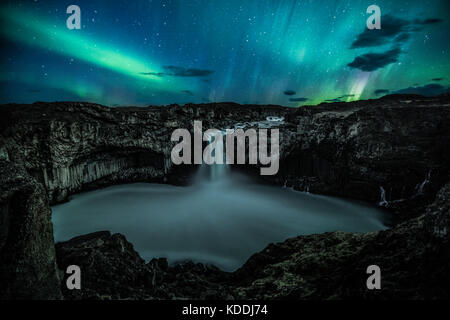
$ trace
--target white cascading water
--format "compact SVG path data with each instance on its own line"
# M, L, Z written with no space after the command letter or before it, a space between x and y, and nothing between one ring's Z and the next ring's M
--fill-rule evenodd
M389 203L386 199L386 194L385 190L381 185L380 187L380 200L378 204L379 206L383 206L385 207L389 205Z
M218 130L216 134L207 136L210 145L216 138L217 140L216 147L217 153L222 155L222 159L221 163L214 163L209 165L204 162L200 167L198 171L194 180L194 184L212 184L218 186L222 184L227 181L229 170L228 165L226 164L224 143L223 142L223 137L226 133L226 132ZM214 151L211 155L207 154L205 160L209 162L216 156Z

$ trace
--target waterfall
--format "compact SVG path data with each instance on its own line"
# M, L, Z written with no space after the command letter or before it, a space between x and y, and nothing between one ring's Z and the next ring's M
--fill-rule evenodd
M380 201L377 205L386 207L390 204L389 203L386 199L386 194L384 189L381 185L380 187Z
M425 177L424 181L416 186L416 196L419 195L423 195L424 193L424 188L430 181L431 174L431 170L430 169Z
M226 163L226 150L224 140L227 133L231 133L237 129L260 128L266 129L277 128L284 123L284 117L273 116L269 116L264 120L239 123L234 124L232 129L220 129L222 130L215 129L209 130L204 133L204 138L208 141L208 145L215 144L214 152L211 154L207 152L203 162L200 167L195 177L194 182L196 184L203 184L207 183L222 184L231 182L230 171L228 166ZM223 156L220 160L216 158L215 151ZM239 177L241 183L244 177ZM235 179L237 174L232 174ZM309 192L309 186L306 191Z
M195 184L216 183L214 184L226 182L228 178L229 169L226 163L226 157L223 140L223 136L226 135L226 131L218 131L210 135L205 133L205 136L208 140L208 145L215 143L215 148L212 154L207 153L205 158L198 171L195 178ZM216 150L219 155L222 155L222 159L216 159Z

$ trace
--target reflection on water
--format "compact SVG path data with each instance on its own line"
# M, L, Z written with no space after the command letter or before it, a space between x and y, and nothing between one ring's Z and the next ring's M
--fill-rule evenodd
M302 193L284 188L254 184L241 176L229 173L226 165L215 165L210 167L202 166L199 170L196 181L193 186L187 187L143 183L115 186L73 196L70 202L54 206L52 218L54 225L55 241L63 241L79 235L102 230L123 233L144 259L149 260L154 257L165 257L172 263L188 259L198 262L210 263L218 266L227 271L232 271L239 267L254 253L261 250L271 242L278 242L294 236L338 230L356 232L366 232L384 229L382 214L379 210L356 203L334 198Z

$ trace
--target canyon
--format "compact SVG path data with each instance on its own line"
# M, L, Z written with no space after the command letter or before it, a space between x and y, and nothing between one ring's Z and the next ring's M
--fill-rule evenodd
M261 175L273 175L278 172L279 146L279 134L278 129L270 129L270 146L266 128L277 124L284 120L283 118L273 120L274 117L267 117L266 120L254 123L259 129L258 135L255 129L242 130L238 124L234 124L234 128L219 129L209 129L202 133L202 121L194 121L193 129L194 133L194 145L190 144L192 139L190 133L187 129L175 129L171 137L171 141L180 142L172 148L171 157L173 164L202 164L203 162L209 165L216 164L245 164L246 154L247 149L249 153L247 157L249 164L257 164L258 158L260 163L265 165L270 164L269 169L261 168ZM202 145L202 141L210 141L203 152ZM191 160L191 150L194 150L193 163ZM248 144L246 147L246 139L248 139ZM268 155L268 150L270 150L270 158ZM275 160L276 164L272 164ZM224 157L224 150L226 154Z
M274 106L241 105L230 103L111 108L91 103L61 102L39 102L29 105L12 104L0 106L0 261L0 298L30 299L245 299L448 298L450 294L443 284L450 283L449 221L450 213L450 95L432 97L393 95L373 100L305 106L297 109ZM272 176L259 176L260 165L240 165L232 168L267 184L290 187L296 190L364 201L376 206L381 205L391 216L390 228L379 232L361 233L334 232L296 237L274 244L251 256L243 266L234 272L225 272L213 266L187 262L169 266L167 260L156 258L146 263L122 234L100 231L55 244L51 219L51 205L67 201L71 195L116 184L146 182L187 185L197 169L196 165L172 165L170 134L177 128L189 128L195 120L201 120L207 128L254 127L269 117L285 118L279 125L280 147L279 172ZM63 270L70 264L78 264L84 271L83 290L66 290ZM368 291L365 285L367 265L378 264L383 274L381 290Z

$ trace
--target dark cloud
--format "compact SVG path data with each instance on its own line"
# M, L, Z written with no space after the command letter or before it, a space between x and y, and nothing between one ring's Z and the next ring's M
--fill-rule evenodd
M308 100L308 98L300 97L296 98L290 98L289 101L292 102L304 102Z
M420 19L418 23L423 25L439 23L443 21L442 19L434 18L430 18L432 19L427 19L422 21L421 22Z
M291 90L288 90L284 91L284 94L290 96L294 95L297 93L295 91Z
M190 95L194 95L192 91L188 90L183 90L180 92Z
M445 79L442 77L438 78L434 78L430 80L434 81L441 81Z
M394 94L416 94L426 96L433 96L441 94L448 92L450 92L450 87L445 87L439 84L428 84L423 86L417 87L411 87L403 89L402 89L392 92Z
M146 72L140 73L144 75L149 75L161 77L165 76L184 77L205 77L211 75L215 71L204 69L187 68L175 66L164 66L163 68L164 72L150 72L144 73Z
M356 96L353 94L346 94L344 95L343 95L333 99L327 99L323 101L325 102L343 102L342 99L350 98Z
M334 98L336 99L327 99L323 101L327 102L343 102L338 98Z
M139 74L144 75L155 76L159 77L163 77L165 74L166 73L158 72L159 73L153 72L142 72Z
M397 43L405 43L408 39L409 41L410 35L409 33L408 33L403 33L399 35L393 40Z
M325 102L343 102L342 99L350 98L356 96L353 94L346 94L344 95L343 95L333 99L327 99L323 101Z
M340 99L352 97L356 96L353 94L345 94L347 95L343 95L337 98L338 99Z
M410 37L410 34L422 30L424 26L442 22L442 19L432 18L423 20L417 19L412 21L400 18L388 14L381 17L381 29L377 30L370 30L365 28L363 32L358 35L355 41L351 44L351 49L360 48L381 46L387 44L392 40L398 43L407 41Z
M375 96L376 95L380 95L387 94L391 91L387 89L378 89L374 91Z
M211 75L215 71L203 69L197 69L187 68L172 66L166 66L162 68L166 71L166 74L179 77L203 77Z
M369 53L358 56L350 63L347 66L365 71L373 71L386 66L390 64L398 61L398 58L401 52L400 48L395 48L390 50L383 53Z
M392 39L396 36L403 32L407 31L407 27L410 23L406 20L402 19L389 15L385 15L381 17L381 29L377 30L372 30L365 28L363 32L359 34L356 40L352 43L351 48L373 47L386 44L386 39Z

